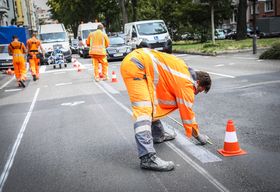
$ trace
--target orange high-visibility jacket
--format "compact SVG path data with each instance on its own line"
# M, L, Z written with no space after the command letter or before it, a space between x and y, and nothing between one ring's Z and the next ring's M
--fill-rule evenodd
M8 49L9 53L10 53L15 57L24 57L25 52L26 54L26 49L25 45L21 42L17 41L14 41L10 43L8 47Z
M93 55L100 56L106 56L106 49L109 45L109 41L108 36L99 29L94 32L91 32L88 37L86 41L86 43L89 47L89 55L95 56Z
M27 43L27 47L29 52L36 52L34 53L38 52L38 48L39 48L41 44L40 40L39 40L34 37L33 37L29 39L28 39Z
M194 102L195 95L194 92L197 86L197 84L190 73L188 67L183 60L176 57L172 55L145 48L141 49L138 49L129 54L125 60L129 60L133 62L137 66L139 71L143 72L144 76L143 78L147 80L148 87L153 109L152 116L154 120L165 116L171 112L179 108L180 115L185 129L186 135L191 138L192 134L192 127L198 134L198 125L195 119L195 114L192 109Z

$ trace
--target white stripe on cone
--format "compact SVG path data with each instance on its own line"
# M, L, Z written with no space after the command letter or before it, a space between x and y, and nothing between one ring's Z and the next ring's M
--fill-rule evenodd
M234 143L238 142L236 134L236 132L226 132L225 137L225 142L230 143Z

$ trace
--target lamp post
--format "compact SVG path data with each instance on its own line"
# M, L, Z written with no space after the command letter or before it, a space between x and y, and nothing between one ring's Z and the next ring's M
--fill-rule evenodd
M257 0L250 0L253 4L253 54L256 54L257 52L257 44L256 40L257 42L256 26L256 4Z

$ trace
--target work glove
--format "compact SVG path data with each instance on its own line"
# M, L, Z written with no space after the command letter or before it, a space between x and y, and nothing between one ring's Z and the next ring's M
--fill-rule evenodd
M198 136L194 138L202 145L205 145L210 142L210 140L208 136L203 134L198 134Z

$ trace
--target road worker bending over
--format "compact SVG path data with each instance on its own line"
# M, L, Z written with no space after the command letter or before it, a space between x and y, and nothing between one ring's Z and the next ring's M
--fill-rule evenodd
M109 40L107 35L102 31L104 27L103 26L102 24L99 24L97 30L93 32L90 33L86 41L87 46L89 46L89 54L92 58L92 62L94 69L94 77L96 82L98 82L100 80L98 68L99 67L99 63L101 63L102 67L102 75L103 79L101 80L108 80L108 65L106 49L109 45Z
M44 55L44 51L41 45L41 41L36 38L36 34L34 33L33 33L31 38L27 40L27 45L29 61L30 68L33 78L33 79L35 82L38 78L39 80L39 68L40 58L40 54L38 49L40 48L41 51Z
M19 87L25 87L24 81L26 80L26 74L25 59L26 49L25 45L21 42L19 40L17 36L15 35L12 37L13 41L9 44L8 49L9 54L13 56L13 61L14 71L18 84Z
M207 93L211 86L211 79L208 73L200 71L196 72L187 66L184 61L172 55L145 48L135 50L125 57L121 65L121 73L129 95L132 106L135 121L134 125L135 137L138 149L138 153L140 158L140 167L144 169L148 169L160 171L169 171L175 168L173 161L165 161L156 156L156 152L153 145L155 143L160 143L176 138L165 132L164 128L159 119L179 108L180 115L185 129L186 136L189 137L193 136L203 145L207 143L208 137L199 133L198 127L192 107L194 103L194 99L195 95L201 92Z

